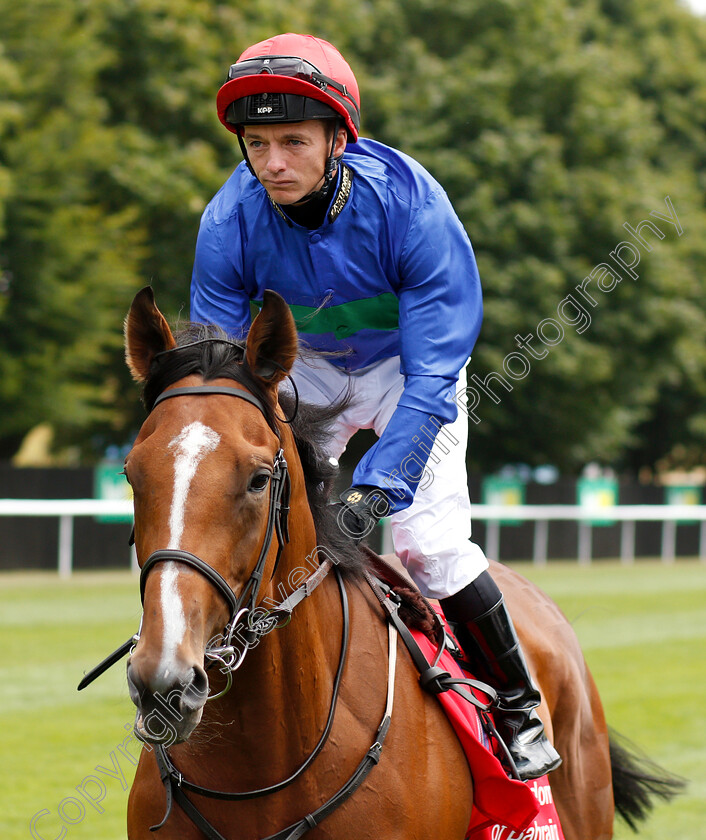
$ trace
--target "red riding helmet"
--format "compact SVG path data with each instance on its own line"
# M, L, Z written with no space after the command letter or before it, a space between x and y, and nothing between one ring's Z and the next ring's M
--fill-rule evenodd
M230 68L227 82L220 88L217 97L218 117L227 129L240 136L242 125L293 122L325 118L342 118L351 142L357 141L360 124L360 102L358 85L351 68L335 47L325 40L313 36L288 33L273 37L248 48Z

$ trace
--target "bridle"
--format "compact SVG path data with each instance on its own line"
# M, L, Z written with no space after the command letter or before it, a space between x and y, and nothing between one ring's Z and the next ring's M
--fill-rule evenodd
M232 675L241 665L249 648L264 634L286 622L295 606L312 593L335 564L329 557L324 558L317 570L311 575L287 598L272 609L258 611L257 607L264 571L274 538L278 544L272 575L276 572L284 546L289 542L288 520L291 485L286 459L281 445L274 458L267 519L263 541L257 561L239 596L235 595L231 587L222 575L200 557L182 549L159 549L153 552L143 564L140 575L140 595L143 606L147 577L157 563L174 561L187 565L198 572L213 585L228 605L229 618L222 633L210 640L205 650L205 658L220 665L227 678L227 685L219 693L208 698L212 700L225 694L232 686ZM211 385L196 385L165 390L153 403L151 411L162 401L181 396L224 395L241 399L257 407L281 443L280 429L268 421L268 414L262 401L250 392L239 388ZM131 653L140 638L141 626L138 632L86 674L77 688L82 690L127 653ZM236 637L241 644L238 650L234 644Z
M342 576L333 558L319 548L320 566L286 598L259 618L253 619L267 559L275 536L278 544L273 572L277 568L284 545L289 541L288 516L289 512L290 480L286 461L281 445L274 458L267 523L258 559L241 593L237 597L223 576L201 558L183 549L160 549L153 552L144 563L140 575L140 593L143 606L147 577L158 563L171 561L185 564L205 577L223 597L229 608L229 619L218 645L213 639L205 648L205 658L220 664L227 677L227 686L209 700L222 696L232 685L232 674L242 663L250 644L263 634L287 622L295 607L312 594L331 569L335 571L342 605L343 625L339 662L334 680L329 711L321 736L312 751L288 778L264 788L239 792L225 792L203 787L187 781L173 763L163 744L154 744L153 749L166 795L166 812L161 822L151 829L156 830L165 825L175 800L209 840L225 840L183 792L187 790L206 797L230 801L253 799L277 792L292 784L311 764L327 742L333 723L349 646L350 626L348 599ZM388 703L374 742L350 779L331 799L307 817L266 840L283 840L300 836L323 819L353 793L378 761L391 718L395 668L391 668L388 685ZM163 392L154 402L152 409L164 400L177 397L219 394L239 398L256 406L267 420L268 415L262 401L248 391L224 386L203 385L174 388ZM85 675L77 688L82 689L134 648L140 637L140 631ZM236 634L245 644L239 653L233 643ZM390 628L390 662L393 663L393 632ZM280 441L280 431L268 422Z
M160 549L153 552L142 566L140 577L140 594L143 605L147 577L157 563L175 561L190 566L207 579L217 590L229 607L229 619L221 635L210 641L205 650L206 658L221 665L221 670L227 675L227 685L223 690L209 699L220 697L231 688L233 672L243 663L249 645L277 625L279 617L255 617L259 593L268 556L275 536L278 544L272 575L276 570L284 547L289 541L288 517L291 486L287 463L281 446L275 455L270 483L270 496L265 534L257 561L241 592L237 597L224 577L205 561L190 552L179 549ZM176 388L165 391L154 401L153 409L164 400L181 396L225 395L242 399L254 405L267 418L265 407L257 397L245 390L222 386L203 385ZM241 641L242 647L238 651L233 644L235 637ZM271 427L279 439L281 435L276 427Z

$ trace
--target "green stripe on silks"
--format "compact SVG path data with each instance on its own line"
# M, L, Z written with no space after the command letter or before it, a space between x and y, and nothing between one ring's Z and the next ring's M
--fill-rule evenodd
M393 293L385 293L375 297L362 299L346 303L323 308L294 305L289 305L299 332L318 335L332 332L337 339L344 339L363 329L371 329L389 331L398 329L399 319L399 300ZM262 301L252 301L261 310Z

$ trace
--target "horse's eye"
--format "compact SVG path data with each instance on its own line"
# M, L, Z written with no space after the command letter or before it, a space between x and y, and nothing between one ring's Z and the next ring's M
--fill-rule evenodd
M255 492L261 492L265 490L268 485L270 478L270 473L262 472L257 474L252 478L249 486L249 490Z

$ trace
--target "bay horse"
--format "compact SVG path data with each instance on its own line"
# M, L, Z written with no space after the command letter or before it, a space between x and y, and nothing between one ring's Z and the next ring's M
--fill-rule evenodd
M136 550L141 567L142 623L127 665L128 688L137 708L135 730L144 743L128 803L129 840L147 840L156 825L163 840L209 838L339 838L402 840L461 840L465 835L473 803L473 781L463 750L437 699L419 688L419 675L404 647L397 653L375 596L363 577L363 553L342 538L327 500L333 469L325 455L325 431L336 411L297 405L281 385L299 352L296 329L287 305L269 291L243 345L212 328L193 325L174 336L148 287L137 294L125 322L126 360L149 412L124 466L134 493ZM494 563L491 569L505 595L542 698L540 715L564 762L549 780L566 840L603 840L612 837L615 807L631 822L645 815L650 791L669 796L669 780L644 775L630 754L612 745L598 693L570 624L549 598L513 571ZM230 802L205 790L243 793ZM385 749L360 769L386 733ZM302 821L302 817L323 808L325 819ZM233 631L237 625L243 652L236 650ZM388 720L393 682L394 715Z

